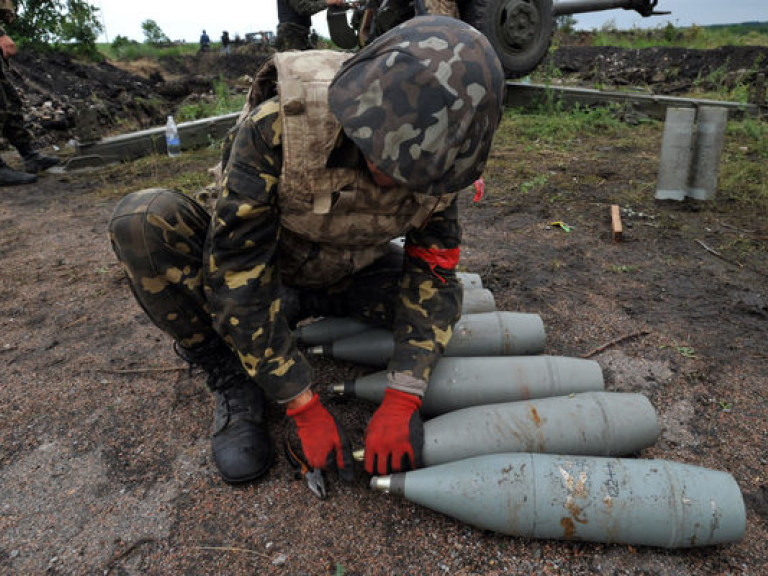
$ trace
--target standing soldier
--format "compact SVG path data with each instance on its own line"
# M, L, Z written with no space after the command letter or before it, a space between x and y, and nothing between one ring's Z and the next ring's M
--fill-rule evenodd
M279 51L296 50L308 50L314 48L310 39L311 16L333 5L342 5L345 0L277 0L278 21L277 36L277 47Z
M221 38L222 52L226 55L230 55L230 39L228 31L224 30L222 33Z
M33 136L29 130L25 128L22 110L22 101L16 90L7 78L7 71L10 59L17 54L17 48L14 42L5 32L4 28L0 24L0 49L2 53L3 62L0 66L0 123L2 123L2 136L8 140L17 150L22 157L25 172L13 170L0 158L0 186L8 186L33 183L37 180L36 173L59 164L59 158L39 153L33 148ZM10 24L16 19L15 5L12 0L0 0L0 21Z
M423 432L419 407L433 369L448 343L462 306L462 289L456 275L461 237L456 194L481 176L501 114L505 75L489 41L471 26L439 15L411 19L381 36L355 55L330 50L278 53L260 71L254 84L254 108L238 126L233 142L224 151L225 185L211 218L192 198L171 190L151 189L129 194L116 206L109 227L112 245L127 274L135 296L155 324L173 337L180 356L206 370L215 401L212 452L220 473L227 482L246 482L267 473L274 453L264 415L264 395L282 405L296 425L305 457L313 468L338 468L344 478L352 473L351 451L340 426L312 391L313 373L291 332L298 319L321 315L350 316L392 328L396 340L385 398L367 426L365 441L366 471L375 475L419 467ZM405 234L404 252L392 250L391 239Z
M207 33L205 29L203 29L199 41L200 47L199 52L207 52L210 47L210 38Z

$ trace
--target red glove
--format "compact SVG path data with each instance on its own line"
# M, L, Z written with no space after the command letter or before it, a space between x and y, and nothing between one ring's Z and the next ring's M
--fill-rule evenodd
M336 420L325 408L321 403L318 395L314 394L312 398L307 404L295 409L286 411L287 416L292 417L297 426L298 434L307 463L312 467L327 470L337 468L341 479L347 481L352 481L354 477L352 454L351 447L345 436L341 427Z
M420 397L388 387L385 392L384 400L373 416L367 428L365 439L365 469L370 474L386 474L414 469L420 467L424 437L423 424L419 411L423 402Z

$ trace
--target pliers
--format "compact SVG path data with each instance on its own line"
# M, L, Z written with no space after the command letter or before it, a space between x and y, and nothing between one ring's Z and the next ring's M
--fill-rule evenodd
M289 463L295 470L295 478L298 479L306 478L309 489L312 493L321 500L326 498L326 490L324 477L320 468L313 469L305 462L298 455L293 449L289 440L284 437L284 452Z

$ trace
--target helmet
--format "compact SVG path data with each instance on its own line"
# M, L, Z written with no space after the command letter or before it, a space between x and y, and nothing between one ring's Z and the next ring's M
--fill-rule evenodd
M483 34L462 21L442 16L423 16L413 18L385 33L346 62L336 75L329 89L329 105L347 135L374 165L401 185L435 195L457 191L472 183L482 173L501 114L505 82L505 76L495 51Z

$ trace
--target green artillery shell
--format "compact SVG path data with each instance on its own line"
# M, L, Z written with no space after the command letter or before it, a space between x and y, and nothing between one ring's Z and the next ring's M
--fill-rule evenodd
M355 335L368 330L376 329L376 326L357 319L345 317L326 317L313 322L296 328L295 335L300 344L307 346L315 346L329 343L335 340ZM473 314L496 311L494 295L489 291L484 289L472 289L464 292L463 297L462 314Z
M545 349L546 339L543 323L539 315L499 311L462 316L454 328L452 338L445 350L445 356L503 356L539 354ZM391 332L382 328L349 337L337 340L328 345L309 349L311 354L323 354L337 359L377 366L385 366L393 354L394 348L394 340Z
M654 444L658 437L659 431L656 411L646 397L640 394L608 392L592 392L537 400L513 402L471 407L447 413L425 422L423 456L424 466L430 466L486 454L517 452L611 456L629 455Z
M743 537L746 527L745 505L740 490L733 477L724 472L668 461L537 454L496 454L476 457L405 473L371 478L371 488L401 495L409 500L482 529L528 538L544 538L666 547L695 547L737 542Z
M601 367L597 362L587 359L541 355L537 356L458 357L444 357L439 360L431 376L427 390L423 399L422 414L429 417L472 406L550 397L590 391L603 391L604 381ZM353 381L332 386L332 391L341 394L353 394L359 398L380 404L387 384L386 370L361 377Z
M462 284L465 291L472 289L482 289L483 285L482 280L479 274L473 273L466 273L458 272L456 275L459 280Z

